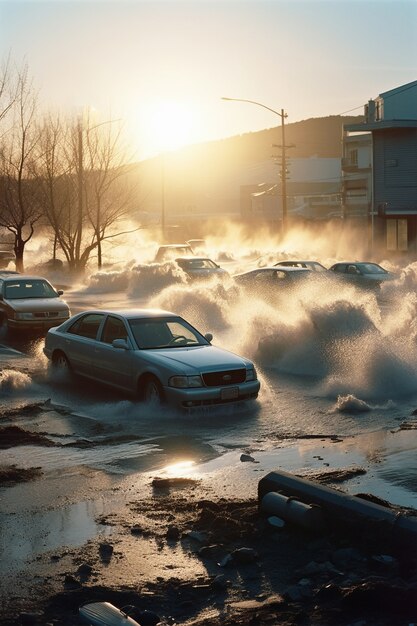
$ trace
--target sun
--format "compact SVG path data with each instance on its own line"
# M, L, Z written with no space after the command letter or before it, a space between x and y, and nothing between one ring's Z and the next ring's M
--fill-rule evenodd
M173 151L193 142L196 134L196 111L189 103L172 100L164 100L150 103L143 113L145 119L141 121L141 126L146 136L142 136L142 141L144 141L150 150L157 152Z

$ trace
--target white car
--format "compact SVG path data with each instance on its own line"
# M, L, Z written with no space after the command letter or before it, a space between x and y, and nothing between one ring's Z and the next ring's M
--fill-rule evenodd
M254 365L250 360L211 345L212 335L208 334L204 336L186 321L173 313L159 310L140 309L136 310L94 310L77 314L63 324L48 331L45 342L44 352L55 368L70 371L96 381L134 393L147 402L158 404L165 401L179 408L189 408L198 406L222 404L255 399L258 394L260 386Z
M26 275L8 271L0 272L0 323L11 329L42 330L57 326L70 317L70 311L66 302L60 298L64 291L57 290L45 279L38 276Z

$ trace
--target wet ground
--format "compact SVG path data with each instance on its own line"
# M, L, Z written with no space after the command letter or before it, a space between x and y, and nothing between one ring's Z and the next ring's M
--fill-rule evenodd
M119 606L141 588L141 606L173 615L179 624L196 618L228 624L224 606L230 602L256 599L256 610L263 611L260 603L294 584L294 572L318 556L310 538L302 540L310 559L298 549L300 538L287 530L271 542L279 545L280 560L287 557L290 567L272 575L266 531L255 512L258 480L276 468L317 478L350 493L369 493L400 507L417 507L417 394L364 398L346 395L343 401L323 392L323 378L295 375L260 360L256 363L263 389L256 404L179 415L167 409L156 412L119 393L84 381L53 380L42 352L43 338L2 335L0 354L0 577L4 601L2 623L20 623L13 612L45 611L60 624L77 624L76 606L90 599L109 599ZM214 544L225 544L211 564L201 559L184 535L189 529L208 532L195 524L195 512L205 500L220 506L218 529L222 534L235 530L227 541L210 535ZM212 587L213 580L225 570L217 563L239 547L253 547L264 552L260 561L246 564L241 580L238 571L228 572L231 586L220 589L221 607L219 610L219 590ZM282 621L265 623L296 623L297 610L276 600L275 611L281 612ZM73 312L92 305L93 298L77 293L69 297ZM81 581L76 568L91 562L95 575ZM107 564L100 555L100 544L112 545L112 556ZM230 329L221 327L216 333L221 346L229 341ZM178 615L170 604L178 592L185 603ZM344 539L337 538L327 551L338 550ZM263 578L272 577L268 584L258 585L260 566ZM121 293L108 296L111 305L120 302ZM316 615L314 623L331 623L330 618ZM165 491L154 478L171 480ZM167 537L169 525L177 527L174 538ZM410 573L401 579L404 586L414 579ZM320 585L314 587L309 601L315 598ZM394 624L394 621L368 621L366 623ZM375 554L383 553L383 546L375 546ZM356 574L368 580L370 571ZM59 612L53 602L67 608ZM33 617L34 623L42 623L43 618ZM216 614L210 619L207 614L212 609ZM241 518L233 507L241 507ZM318 582L328 584L331 576Z

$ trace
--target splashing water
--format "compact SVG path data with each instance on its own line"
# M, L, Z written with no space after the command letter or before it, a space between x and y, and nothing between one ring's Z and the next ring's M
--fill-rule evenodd
M30 376L25 373L10 369L6 369L0 372L0 395L10 395L17 391L27 390L32 384L32 380Z

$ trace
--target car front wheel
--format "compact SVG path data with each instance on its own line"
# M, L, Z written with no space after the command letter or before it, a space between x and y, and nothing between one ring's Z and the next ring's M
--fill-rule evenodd
M153 406L160 406L164 400L164 396L162 386L158 379L154 376L148 376L144 382L142 395L144 402Z

